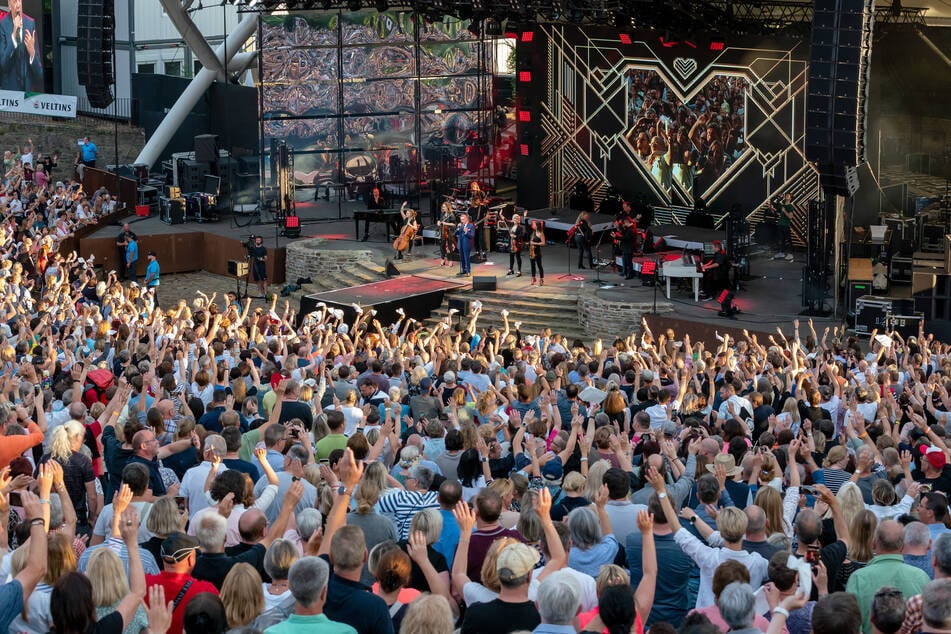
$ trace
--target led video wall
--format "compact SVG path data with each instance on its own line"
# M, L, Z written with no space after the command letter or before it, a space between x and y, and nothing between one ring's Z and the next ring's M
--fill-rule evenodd
M578 182L586 184L597 200L612 186L628 197L638 195L661 208L691 209L699 202L711 210L725 212L738 204L751 220L757 220L770 201L789 191L802 210L819 192L818 177L804 157L805 105L809 44L800 40L757 42L693 40L672 40L655 31L621 35L615 30L544 24L537 26L524 54L545 67L545 73L534 73L532 85L518 88L534 91L533 100L538 102L541 133L527 160L539 169L519 171L538 175L539 182L519 185L542 193L543 199L526 202L528 207L559 206L558 192L570 192Z
M297 12L285 16L262 16L260 39L261 60L260 103L265 152L273 139L282 140L295 149L295 169L298 185L319 185L334 182L403 182L426 177L427 171L449 163L464 166L467 146L491 119L491 69L487 46L467 29L469 23L451 18L431 23L417 18L413 13L368 11L355 13Z

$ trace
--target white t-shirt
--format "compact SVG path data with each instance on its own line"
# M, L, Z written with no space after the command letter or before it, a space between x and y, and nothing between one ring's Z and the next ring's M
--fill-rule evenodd
M138 532L138 542L141 543L148 541L152 537L152 533L146 529L147 519L152 507L152 503L144 501L130 503L138 512L140 524ZM112 503L105 505L98 517L95 525L93 528L93 535L108 537L111 529L111 525L113 517L113 506Z

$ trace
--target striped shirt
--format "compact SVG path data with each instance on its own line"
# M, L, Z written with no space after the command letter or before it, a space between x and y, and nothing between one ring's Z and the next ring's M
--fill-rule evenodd
M395 520L398 533L402 541L408 539L412 518L417 512L429 508L438 508L437 492L428 491L422 492L405 490L401 489L383 496L377 503L377 511L390 516Z
M816 483L824 483L830 490L832 494L836 494L841 486L850 481L853 474L843 469L823 468L813 473L813 478Z
M84 551L79 560L77 566L79 571L85 573L89 558L94 551L101 548L108 548L117 554L121 560L127 576L129 573L129 556L127 547L122 539L110 536L105 542L89 547ZM159 574L160 570L151 552L140 547L139 551L145 575L155 574Z

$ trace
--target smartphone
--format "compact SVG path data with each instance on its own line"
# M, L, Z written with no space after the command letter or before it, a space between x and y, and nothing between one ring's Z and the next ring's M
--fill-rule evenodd
M22 507L22 502L21 497L19 492L14 491L9 493L9 505L13 506Z
M183 513L187 511L187 499L183 496L175 496L175 500L179 511Z
M804 485L800 487L800 492L809 495L816 495L816 490L814 486L808 485Z
M320 459L319 462L320 465L324 465L328 466L331 464L330 463L329 459L325 459Z

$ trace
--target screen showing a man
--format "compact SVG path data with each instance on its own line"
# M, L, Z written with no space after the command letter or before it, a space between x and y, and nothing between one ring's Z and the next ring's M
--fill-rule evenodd
M24 12L23 0L8 0L8 10L0 18L0 89L22 92L43 92L43 82L42 50L40 40L41 31L37 29L36 21Z

